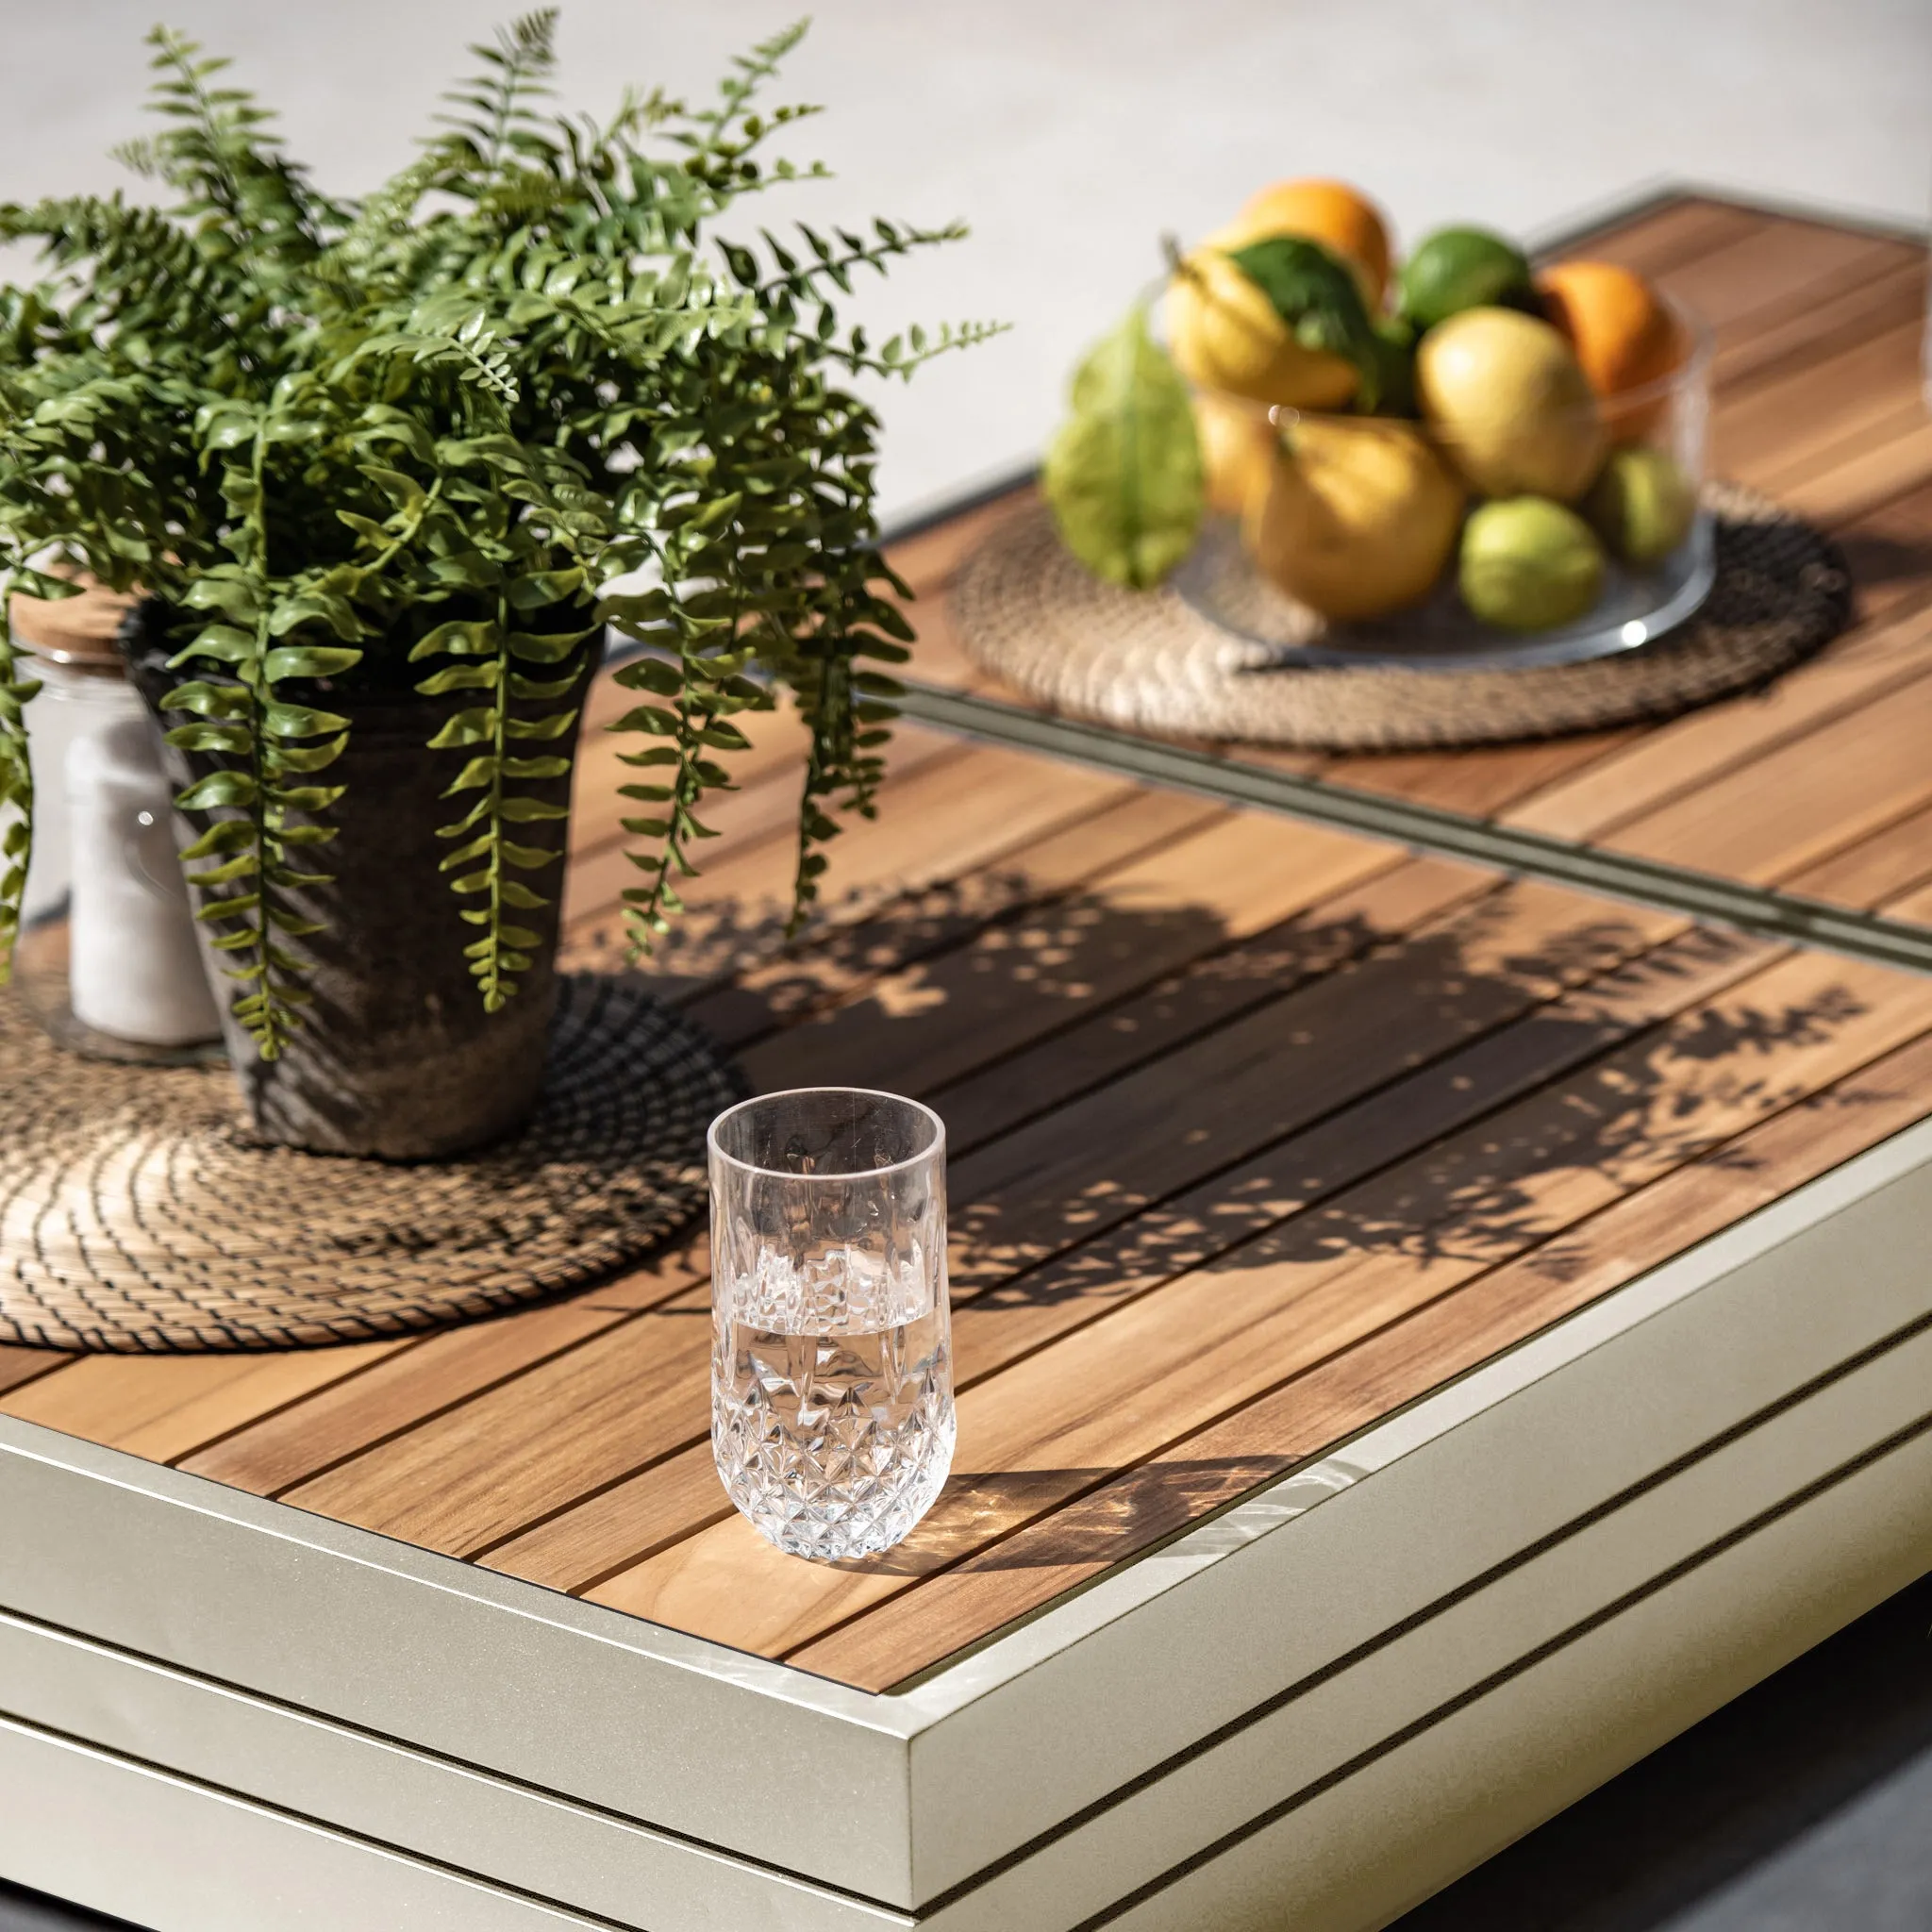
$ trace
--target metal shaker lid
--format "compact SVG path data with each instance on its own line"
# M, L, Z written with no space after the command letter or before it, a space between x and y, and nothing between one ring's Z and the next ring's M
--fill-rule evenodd
M81 672L104 675L125 675L125 666L114 641L125 614L139 602L139 594L112 591L77 565L58 564L48 567L46 575L63 576L83 586L78 594L63 598L42 598L17 591L8 599L8 621L14 640L40 658Z

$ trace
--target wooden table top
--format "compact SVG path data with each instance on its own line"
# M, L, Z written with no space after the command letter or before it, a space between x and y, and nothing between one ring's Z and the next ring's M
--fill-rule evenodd
M1706 317L1714 333L1710 471L1761 490L1827 529L1844 551L1857 585L1857 624L1824 654L1760 694L1719 704L1669 722L1529 744L1441 753L1346 757L1234 749L1229 757L1383 798L1901 919L1924 920L1916 891L1932 877L1932 426L1922 375L1927 277L1925 243L1687 194L1595 231L1562 251L1626 262ZM925 531L904 550L915 588L940 610L950 574L1007 505L1000 501ZM931 684L977 688L1023 708L1030 702L979 676L929 608L913 671Z
M708 1455L708 1322L703 1243L577 1297L426 1338L267 1357L75 1357L0 1348L0 1411L871 1690L896 1686L1932 1111L1932 977L1741 933L1061 762L904 727L878 820L839 840L824 923L783 946L800 733L789 717L761 718L658 982L732 1046L762 1088L836 1081L885 1086L928 1098L949 1122L960 1430L955 1479L913 1540L878 1560L832 1568L779 1556L729 1510ZM1869 573L1860 629L1773 694L1643 734L1457 758L1344 761L1345 776L1475 811L1573 811L1564 824L1730 861L1768 880L1835 881L1909 920L1932 917L1932 843L1907 832L1932 806L1932 760L1885 754L1932 698L1932 660L1914 664L1932 465L1924 422L1905 422L1907 333L1921 297L1895 244L1697 202L1653 215L1616 241L1715 314L1728 370L1720 460L1831 521ZM572 964L609 960L624 862L612 785L594 781L575 832L567 933ZM930 583L959 552L958 528L915 539L906 560ZM1790 791L1808 773L1834 788L1807 804ZM590 741L595 781L615 749Z

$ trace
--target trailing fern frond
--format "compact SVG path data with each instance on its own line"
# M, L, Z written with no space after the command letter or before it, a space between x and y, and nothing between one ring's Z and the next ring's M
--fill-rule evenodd
M486 185L495 179L521 143L533 138L537 125L535 103L549 93L547 81L555 68L555 32L558 11L554 7L528 12L499 31L494 45L474 45L471 50L485 65L485 71L442 96L456 112L437 114L436 121L449 130L434 145L462 154L470 182Z
M9 979L15 941L18 934L27 859L31 848L34 792L25 729L25 708L40 687L22 674L4 608L0 607L0 986Z

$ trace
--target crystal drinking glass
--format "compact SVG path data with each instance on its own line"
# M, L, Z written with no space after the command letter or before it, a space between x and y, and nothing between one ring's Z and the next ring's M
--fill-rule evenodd
M949 1471L956 1437L946 1269L944 1126L934 1111L912 1101L865 1090L814 1088L754 1098L720 1115L709 1130L713 1285L712 1433L715 1462L732 1502L770 1541L793 1555L829 1560L874 1555L901 1541L935 1501Z

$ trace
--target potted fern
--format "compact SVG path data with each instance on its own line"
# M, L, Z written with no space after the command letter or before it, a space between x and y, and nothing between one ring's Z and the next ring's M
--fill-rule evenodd
M152 36L161 131L119 152L167 205L92 197L0 208L0 236L42 244L46 279L0 291L0 561L20 589L60 596L74 567L144 599L124 642L177 766L187 863L237 1070L259 1132L311 1148L401 1157L444 1155L508 1132L536 1102L551 1006L560 869L581 705L608 625L633 643L616 676L639 700L614 728L634 738L628 936L644 952L676 911L708 791L727 785L739 714L788 692L809 725L795 895L808 908L841 809L871 813L906 625L874 539L875 416L844 384L859 371L893 375L991 331L978 325L873 345L832 308L853 276L961 228L718 237L747 196L823 171L762 158L768 139L809 109L755 106L799 27L742 57L709 107L628 92L605 123L547 109L555 15L542 11L502 33L412 164L359 202L328 197L280 150L268 114L192 42L161 28ZM25 756L32 688L0 636L0 805L12 808L0 880L0 954L15 926L33 803Z

